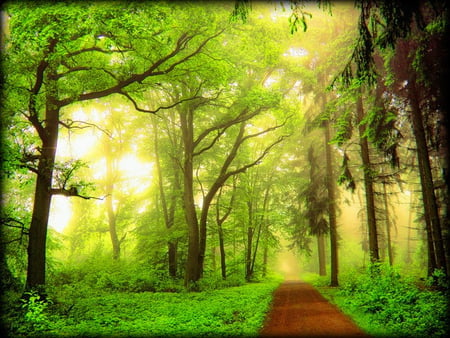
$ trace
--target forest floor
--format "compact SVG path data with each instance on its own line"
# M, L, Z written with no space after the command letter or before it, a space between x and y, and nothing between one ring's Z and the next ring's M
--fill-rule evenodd
M264 325L260 333L261 337L369 337L350 318L343 314L340 310L330 303L311 285L300 281L286 281L275 291L271 310L269 312Z

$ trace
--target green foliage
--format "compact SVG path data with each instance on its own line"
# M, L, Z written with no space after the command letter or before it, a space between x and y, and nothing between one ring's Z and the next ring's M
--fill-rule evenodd
M218 276L212 276L208 278L204 278L198 281L194 287L199 291L209 291L221 289L229 287L235 287L245 285L246 282L244 276L236 276L232 275L225 280Z
M269 308L273 290L278 286L278 282L268 282L194 293L163 293L159 292L127 293L120 292L106 293L91 290L80 293L76 299L61 297L68 294L67 290L61 293L54 305L47 307L40 306L39 299L34 299L32 305L35 323L39 320L42 324L51 319L52 325L32 328L27 331L21 330L22 335L34 336L45 332L45 336L81 336L85 337L100 336L122 336L130 337L143 336L147 337L156 336L216 336L243 337L256 336L263 323L265 315Z
M447 308L446 293L419 288L413 280L404 278L392 267L383 265L370 265L364 274L352 274L343 279L342 288L338 295L344 296L344 300L338 304L345 310L350 312L359 317L366 317L366 321L371 324L364 328L373 334L383 331L389 336L432 336L436 337L445 336L447 315Z
M21 299L17 300L18 295L12 294L8 294L8 299L1 299L8 304L8 311L2 313L1 320L11 335L18 336L26 336L32 333L32 335L41 335L43 332L52 328L53 324L48 311L49 307L54 303L48 298L43 298L35 289L24 293Z
M79 264L72 264L55 272L51 279L51 285L55 288L71 289L74 293L74 298L80 295L76 292L78 287L83 292L87 290L98 292L177 292L183 291L183 284L181 280L175 280L167 276L166 271L161 271L156 269L127 262L112 262L109 258L98 260L91 258Z

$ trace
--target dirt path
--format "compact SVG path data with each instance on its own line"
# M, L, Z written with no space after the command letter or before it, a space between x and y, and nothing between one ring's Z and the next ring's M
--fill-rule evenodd
M275 292L271 311L269 313L264 326L260 334L263 337L369 337L338 309L327 301L319 292L310 285L306 283L298 281L286 281Z

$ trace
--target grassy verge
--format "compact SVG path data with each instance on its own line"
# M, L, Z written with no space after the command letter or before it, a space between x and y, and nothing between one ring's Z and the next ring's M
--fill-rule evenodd
M138 293L122 292L106 293L99 295L86 294L86 296L78 298L74 304L57 303L43 307L39 300L33 300L34 304L29 304L22 319L21 327L16 327L16 334L23 336L32 335L86 337L99 337L103 336L114 337L192 337L213 336L227 337L247 337L256 336L263 323L264 318L269 308L273 290L278 286L279 282L267 282L263 283L254 283L236 287L192 293L183 292L179 293L147 292Z
M310 282L315 285L325 298L338 307L346 314L353 319L356 324L369 334L376 337L446 337L448 333L448 290L444 287L438 290L423 285L419 286L416 282L410 279L401 277L393 268L385 266L369 267L367 271L349 274L341 278L340 288L329 288L323 277L309 278Z

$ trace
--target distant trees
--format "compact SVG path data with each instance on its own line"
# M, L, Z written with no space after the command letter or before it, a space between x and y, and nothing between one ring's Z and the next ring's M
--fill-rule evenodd
M362 150L364 139L369 140L395 167L399 160L396 148L400 136L395 121L400 114L407 114L413 132L412 136L416 145L422 196L424 206L425 228L428 236L429 274L436 268L446 271L447 267L444 240L444 234L448 233L448 228L442 229L441 224L448 224L448 213L444 207L445 203L440 207L437 201L434 183L438 181L438 177L432 173L431 156L428 149L434 144L438 152L448 148L448 141L432 141L434 128L423 121L434 122L441 120L439 111L448 109L442 98L442 91L435 85L442 83L440 79L432 79L437 70L437 64L425 60L432 57L442 60L440 53L434 54L430 45L434 46L448 34L448 22L444 19L447 11L432 1L410 5L398 4L390 7L385 4L372 4L368 6L361 5L361 16L359 22L360 39L348 64L339 78L349 89L353 83L351 79L356 78L359 84L366 83L370 86L377 86L378 94L375 95L378 99L365 117L361 114L359 120L359 126ZM369 206L373 203L367 199L369 230L369 244L373 260L378 261L376 241L377 226L372 226L374 214ZM366 195L370 200L370 182L380 174L373 173L368 175L364 171ZM442 177L444 182L448 182L445 171L447 155L442 155ZM376 62L377 52L385 57L388 73L384 69L380 62ZM375 17L384 22L383 26L371 26L367 23ZM361 98L357 96L358 108L363 106ZM441 201L447 200L447 193L443 192ZM443 191L448 190L447 183L443 183ZM401 104L395 104L394 100L402 100ZM369 163L366 155L362 163ZM445 133L444 122L440 131Z

